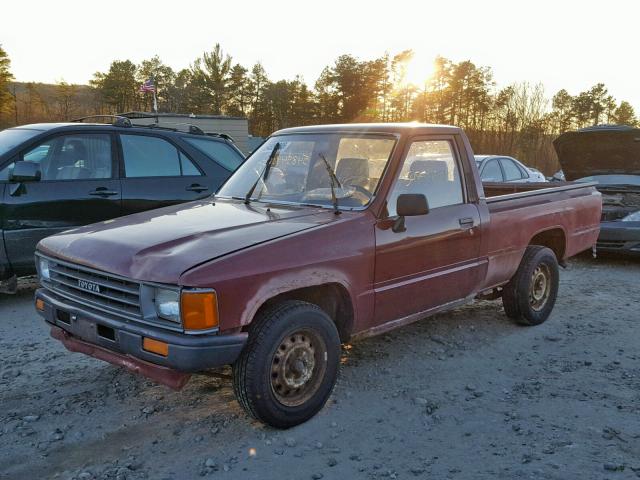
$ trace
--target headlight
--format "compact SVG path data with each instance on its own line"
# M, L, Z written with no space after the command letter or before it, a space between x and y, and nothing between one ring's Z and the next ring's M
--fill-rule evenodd
M623 218L622 217L622 221L633 222L640 222L640 210L639 210L628 215Z
M168 320L178 323L180 323L180 292L176 290L172 290L160 288L156 288L155 292L154 301L157 315L162 318Z
M39 268L38 268L41 280L50 280L49 261L43 258L39 258Z

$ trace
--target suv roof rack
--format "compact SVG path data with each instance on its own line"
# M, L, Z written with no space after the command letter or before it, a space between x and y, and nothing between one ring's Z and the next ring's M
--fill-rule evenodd
M183 125L187 127L186 129L181 129L173 127L165 126L161 126L156 123L148 124L133 124L132 122L131 126L139 128L146 128L163 130L170 131L187 133L197 135L205 135L205 132L196 125L188 124L172 124L175 125Z
M156 123L146 124L135 124L127 117L120 115L90 115L71 120L71 122L75 122L80 123L90 119L113 119L109 123L114 126L123 127L130 127L156 129L170 131L187 133L195 135L199 135L220 138L235 143L235 140L228 134L216 132L206 132L196 125L188 123L176 123L171 125L187 127L184 129L166 126L161 126Z
M126 117L121 116L117 115L92 115L83 117L71 120L71 122L75 122L80 123L89 119L106 119L108 118L113 120L110 122L113 126L126 127L131 127L132 125L131 121Z
M131 127L142 128L157 129L162 130L186 133L196 135L207 136L225 139L235 144L235 140L229 135L224 133L210 132L206 132L196 125L188 123L179 123L171 124L177 126L175 127L161 126L156 123L148 124L142 124L132 123ZM187 128L176 128L178 126L182 126Z
M233 143L235 143L235 142L234 138L227 134L223 133L220 133L208 132L204 134L207 136L216 137L225 139Z

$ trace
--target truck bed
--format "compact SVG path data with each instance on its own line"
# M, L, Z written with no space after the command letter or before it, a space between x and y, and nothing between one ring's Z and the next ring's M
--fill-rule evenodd
M499 285L515 273L525 249L529 243L547 245L551 246L561 264L568 258L590 248L594 244L599 228L600 195L592 183L563 182L543 183L487 183L483 184L490 221L487 238L486 249L488 257L488 269L485 287L490 288Z
M528 193L535 192L534 195L545 194L551 192L557 192L567 190L579 189L586 186L592 186L596 183L583 183L564 181L555 181L553 182L539 182L517 183L495 182L483 182L483 186L486 198L488 203L505 200L505 199L516 198L513 194L523 194L517 197L529 196Z

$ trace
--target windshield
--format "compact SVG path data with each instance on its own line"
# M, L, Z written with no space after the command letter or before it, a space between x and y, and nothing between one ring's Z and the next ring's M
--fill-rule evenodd
M8 129L0 131L0 155L2 155L21 143L41 133L41 130L21 129Z
M334 191L339 208L357 208L366 206L374 195L396 141L394 137L375 135L319 134L299 134L271 137L253 153L220 190L217 196L243 199L250 192L251 201L304 204L331 207L333 203L331 169L340 183L334 182ZM271 156L270 169L264 167Z
M640 186L640 175L616 174L607 174L605 175L597 175L585 177L575 180L578 182L595 182L601 185L629 185Z

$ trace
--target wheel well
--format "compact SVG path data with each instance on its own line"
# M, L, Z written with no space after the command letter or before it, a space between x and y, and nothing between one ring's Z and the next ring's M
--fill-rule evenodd
M298 300L308 302L316 305L326 312L333 320L336 325L341 341L344 342L348 341L352 330L354 315L353 306L348 292L342 285L335 283L321 285L301 288L285 292L269 299L261 305L256 314L257 317L263 310L283 301L292 300Z
M531 245L538 245L550 248L555 254L558 261L561 261L565 253L566 245L566 238L563 230L559 228L555 228L538 233L533 237L529 243Z

